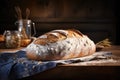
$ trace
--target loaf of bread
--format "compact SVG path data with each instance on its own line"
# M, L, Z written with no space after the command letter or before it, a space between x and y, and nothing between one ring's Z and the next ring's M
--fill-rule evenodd
M0 42L3 42L4 40L4 36L0 34Z
M83 34L78 30L73 29L70 29L66 30L54 30L44 34L35 39L32 43L27 46L26 51L27 56L29 59L38 60L62 60L74 58L77 58L90 55L94 53L96 51L96 47L93 41L85 35Z

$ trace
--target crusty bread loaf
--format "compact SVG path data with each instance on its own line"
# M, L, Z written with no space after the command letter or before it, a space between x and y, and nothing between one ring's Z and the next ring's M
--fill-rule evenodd
M3 42L4 40L4 36L0 34L0 42Z
M74 29L69 29L67 30L54 30L50 32L44 34L40 36L30 44L27 46L26 50L27 56L29 59L38 60L61 60L75 58L86 56L90 55L94 53L96 49L96 47L93 41L79 31Z

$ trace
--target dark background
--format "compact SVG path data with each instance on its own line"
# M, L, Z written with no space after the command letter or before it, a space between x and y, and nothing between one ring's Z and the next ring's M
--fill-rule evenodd
M48 31L55 29L63 29L74 28L79 30L90 37L90 38L96 42L97 42L106 38L109 38L112 42L114 44L120 45L120 37L119 39L120 31L120 27L119 29L120 23L120 13L119 2L118 4L117 0L1 0L0 5L0 34L3 34L5 29L11 29L9 30L17 29L17 26L14 24L17 19L15 16L16 14L14 7L17 6L21 7L22 13L24 19L26 15L25 14L26 8L29 8L31 11L31 13L29 17L36 25L36 29L37 33L35 36L38 36Z

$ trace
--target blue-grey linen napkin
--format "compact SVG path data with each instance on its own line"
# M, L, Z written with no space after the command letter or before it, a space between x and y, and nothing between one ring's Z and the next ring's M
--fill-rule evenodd
M31 60L27 59L25 51L17 51L19 52L11 53L1 53L0 56L0 80L14 80L19 79L33 75L44 71L52 68L56 67L56 63L51 61L42 62L38 61Z
M113 54L110 52L97 52L92 55L84 57L79 58L75 58L66 60L62 60L50 61L43 61L43 62L31 60L27 59L25 51L21 51L21 50L15 53L4 53L0 54L0 80L13 80L20 79L26 77L31 76L44 71L52 68L56 67L56 65L61 64L69 64L79 62L85 62L93 60L99 58L97 59L101 58L100 59L104 58L102 59L109 57L107 56L111 56Z

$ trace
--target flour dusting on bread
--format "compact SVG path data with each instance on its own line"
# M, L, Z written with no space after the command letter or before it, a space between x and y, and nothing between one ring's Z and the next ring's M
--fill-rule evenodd
M27 55L27 57L31 59L38 60L61 60L65 59L76 58L90 55L94 53L96 49L96 47L93 41L87 36L83 34L79 31L74 29L70 29L66 30L54 30L44 34L40 36L30 44L27 47L27 51L26 49Z

